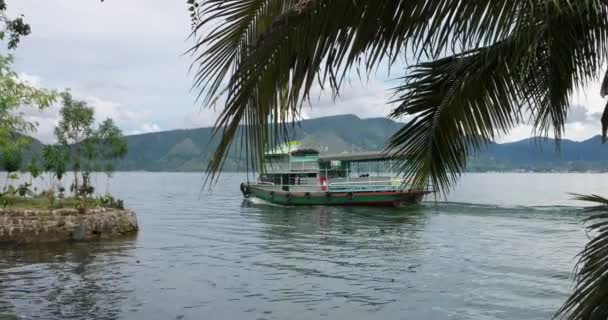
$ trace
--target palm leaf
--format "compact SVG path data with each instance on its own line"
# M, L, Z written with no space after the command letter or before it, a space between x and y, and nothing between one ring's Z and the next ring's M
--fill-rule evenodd
M575 269L576 276L575 281L576 286L574 291L557 313L556 318L561 318L571 320L607 319L608 315L608 199L595 195L575 195L575 199L595 203L598 205L585 210L595 214L585 219L588 231L593 237L582 252L579 255L579 260Z
M245 126L243 132L253 165L261 161L262 150L279 142L279 133L284 132L288 123L296 119L302 104L306 101L315 82L322 87L329 86L336 97L348 71L363 64L365 72L369 73L383 61L394 63L399 55L408 58L408 49L414 59L433 58L445 53L506 39L513 27L511 21L526 20L531 7L530 2L496 1L463 2L457 1L328 0L324 1L215 1L201 2L201 22L197 25L198 42L191 52L196 55L195 64L199 64L195 83L204 99L204 106L210 107L221 98L226 105L215 126L223 138L209 167L212 176L221 169L223 161L240 124ZM216 24L225 25L213 29Z
M412 120L392 137L388 149L395 151L401 159L401 171L418 187L424 187L429 180L434 186L445 191L450 188L465 169L469 156L500 135L505 134L514 126L523 122L531 122L539 133L546 134L551 130L558 140L564 130L566 115L570 107L569 97L574 88L582 86L596 77L601 62L605 61L606 53L602 38L606 31L605 7L591 7L581 4L558 10L548 4L548 10L540 10L538 16L532 15L520 24L514 26L514 31L509 38L487 47L416 65L404 79L404 84L396 89L398 106L391 115L395 117L411 116ZM569 34L568 41L564 41L562 37Z
M606 5L602 0L534 0L530 1L490 0L461 1L457 0L245 0L212 0L200 2L201 14L194 32L198 43L190 50L195 57L196 74L195 85L200 91L204 108L222 100L223 110L216 123L216 134L221 135L221 141L208 167L211 180L216 177L235 137L241 134L250 166L256 168L263 160L263 151L287 139L290 126L298 118L302 105L308 101L313 85L329 88L334 96L338 96L347 74L354 69L368 75L381 64L394 65L400 56L410 65L403 85L397 88L396 99L400 104L391 116L413 119L391 139L389 146L403 160L399 167L420 186L432 182L437 189L448 190L465 168L469 155L521 122L530 122L540 134L561 137L572 91L597 78L598 67L606 61L607 18Z

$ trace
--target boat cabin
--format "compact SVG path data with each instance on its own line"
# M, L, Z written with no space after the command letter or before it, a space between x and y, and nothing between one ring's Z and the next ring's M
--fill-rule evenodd
M347 192L373 190L378 191L399 189L403 187L403 180L392 177L392 158L385 152L370 152L330 155L321 155L316 149L296 149L292 150L283 150L267 153L264 173L259 176L255 184L278 190L296 192L313 192L326 191Z

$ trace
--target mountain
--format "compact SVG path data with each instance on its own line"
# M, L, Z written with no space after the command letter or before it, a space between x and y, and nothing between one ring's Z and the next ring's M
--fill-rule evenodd
M557 152L555 140L533 138L505 144L490 143L480 152L471 157L468 170L477 171L608 171L608 145L601 145L601 137L597 136L580 142L563 139ZM211 155L218 143L218 139L212 139L212 128L201 128L197 129L176 130L127 136L129 151L126 157L117 163L117 170L128 171L140 170L149 171L204 171ZM390 136L401 128L404 124L383 118L361 119L352 115L342 115L300 121L290 131L290 139L301 141L304 147L313 147L324 153L335 153L377 150L382 149ZM229 154L224 169L230 171L245 170L239 148L234 148ZM43 147L39 141L33 141L34 149L39 150ZM237 139L233 145L239 146L241 140Z
M205 171L208 160L217 145L217 139L211 140L212 134L212 128L198 128L200 129L177 130L128 136L129 153L117 166L118 170L178 171ZM373 150L378 150L383 148L387 139L400 128L402 124L384 118L362 119L352 115L341 115L301 121L290 130L290 139L300 141L304 147L313 147L325 153L329 152L334 153ZM236 147L229 155L226 161L225 170L245 170L240 151ZM237 146L241 144L238 138L233 145Z
M482 152L473 156L469 170L474 171L483 171L494 170L498 171L507 170L548 171L608 171L608 145L603 145L599 135L580 142L564 139L558 147L554 139L542 138L532 138L510 143L488 145Z

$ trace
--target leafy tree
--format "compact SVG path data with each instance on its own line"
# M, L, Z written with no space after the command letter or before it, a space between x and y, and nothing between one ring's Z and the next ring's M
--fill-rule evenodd
M197 65L194 85L200 89L204 107L213 107L219 100L224 107L216 123L216 133L221 134L221 142L209 164L210 180L216 178L241 124L252 165L257 166L263 161L263 151L279 143L281 134L287 131L289 122L297 118L304 103L308 102L314 85L329 88L337 97L351 70L368 76L383 64L398 72L402 83L396 87L392 100L396 105L390 117L407 119L407 123L389 141L387 148L399 158L399 170L416 188L427 188L430 182L437 190L446 192L452 187L466 167L469 156L522 122L533 125L535 135L553 135L558 141L562 137L573 91L601 78L601 69L608 61L608 2L601 0L462 1L457 0L257 0L246 1L224 0L189 0L193 14L195 45L191 50ZM608 300L606 259L608 247L591 242L591 249L598 255L588 255L577 293L564 310L569 319L588 319L595 313L606 319L604 306ZM596 239L604 243L608 233L603 219L595 229L601 232ZM608 131L608 107L602 118L604 138ZM608 77L602 89L602 95L608 94Z
M0 150L2 166L4 170L8 172L6 185L8 185L8 177L20 167L22 160L22 149L30 144L31 140L17 133L26 134L36 130L37 123L26 120L23 113L18 109L27 106L43 109L51 105L55 99L55 92L48 90L37 88L19 79L16 73L12 68L13 59L12 55L0 55ZM7 7L5 0L0 0L0 41L6 40L8 49L15 49L22 36L28 35L31 31L30 26L24 21L22 16L11 20L6 14Z
M43 150L43 170L51 175L51 181L53 178L57 179L60 185L61 181L67 170L67 164L69 160L69 156L67 150L61 145L58 144L46 146Z
M112 162L126 155L128 148L126 140L121 131L110 118L103 121L95 131L93 127L95 121L93 108L87 106L86 102L73 99L72 95L67 91L61 94L63 107L60 112L60 120L55 130L56 135L59 145L66 150L70 150L70 162L74 175L74 181L72 189L76 195L86 195L91 194L93 190L90 184L90 172L105 170L108 176L113 169Z
M17 75L12 69L12 57L4 57L0 55L0 150L5 149L9 149L28 144L29 140L27 138L15 136L16 132L27 134L36 131L37 123L26 120L23 113L18 110L25 106L32 106L41 110L50 106L55 101L55 92L50 90L40 89L33 86L20 80Z
M26 120L23 113L18 110L24 106L29 106L41 109L48 107L54 102L56 95L54 91L37 88L21 80L12 68L13 60L13 55L0 55L0 152L8 152L14 149L18 149L29 144L28 138L14 136L16 132L26 134L35 131L37 123ZM11 20L6 14L7 5L5 0L0 0L0 41L7 40L7 45L9 49L15 49L20 41L21 37L26 36L31 32L30 26L24 21L22 16Z
M73 190L79 190L79 177L84 159L85 151L89 151L91 147L91 139L93 136L94 110L83 101L74 100L70 92L66 91L60 94L62 101L62 107L60 111L60 120L55 130L55 134L60 145L66 149L74 149L70 153L70 161L74 175ZM85 154L90 155L90 152Z
M122 133L122 131L117 127L112 119L107 119L101 123L96 133L96 140L98 144L98 159L102 170L106 173L107 179L106 192L108 192L109 186L109 180L112 176L112 174L115 170L113 160L123 158L128 153L128 144Z
M7 6L5 0L0 0L0 40L4 40L8 39L7 45L9 49L15 49L19 43L22 36L26 36L31 33L31 29L29 25L23 20L23 15L17 18L11 19L6 15Z
M4 189L5 191L7 187L9 179L14 172L18 171L21 165L23 159L22 154L19 150L11 150L5 149L2 153L0 161L2 168L7 174Z
M38 163L38 162L37 158L33 157L30 161L26 167L27 172L29 172L30 176L30 184L32 183L32 179L34 179L38 178L41 174L41 169Z

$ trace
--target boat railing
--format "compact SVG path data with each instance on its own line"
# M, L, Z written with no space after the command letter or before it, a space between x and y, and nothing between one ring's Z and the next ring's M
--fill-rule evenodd
M260 185L269 185L273 186L276 184L272 182L258 181L256 181L255 184Z
M359 181L337 182L329 183L328 186L330 191L340 191L344 192L357 191L392 191L403 190L408 189L408 186L403 179L390 179L388 180L375 180Z
M391 179L389 180L380 180L358 181L330 182L327 186L327 191L336 192L354 192L367 191L371 192L394 191L402 191L411 189L412 186L404 179ZM289 187L317 187L321 190L323 186L319 184L315 184L303 183L294 185L292 184L277 184L272 182L256 181L257 185L267 186L272 187L273 190L281 190L284 186Z

